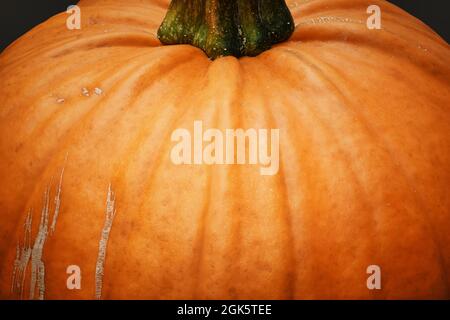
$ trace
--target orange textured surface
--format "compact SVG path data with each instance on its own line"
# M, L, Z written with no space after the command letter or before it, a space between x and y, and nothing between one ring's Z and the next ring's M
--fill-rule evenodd
M106 253L102 299L174 299L208 298L285 299L322 298L450 298L450 82L449 45L421 22L385 1L373 0L334 0L288 1L298 27L291 39L254 58L222 58L212 62L199 49L189 46L161 46L155 35L167 9L168 0L84 0L80 2L83 29L70 31L65 28L66 12L55 16L23 36L0 55L0 298L18 298L11 288L17 244L22 243L27 212L33 208L32 242L36 239L45 190L50 187L50 214L54 211L59 175L64 166L59 215L55 231L46 238L42 259L45 265L45 299L93 299L99 242L105 218L106 197L110 183L116 196L115 215ZM177 128L191 128L194 120L202 120L206 128L280 128L280 172L274 176L261 176L256 166L176 166L170 161L171 133ZM366 268L373 263L382 267L382 291L368 291ZM78 264L82 271L82 290L66 290L67 265ZM382 8L382 30L368 30L366 8L373 3ZM24 275L23 298L29 298L31 261ZM89 97L82 94L83 88L89 89Z

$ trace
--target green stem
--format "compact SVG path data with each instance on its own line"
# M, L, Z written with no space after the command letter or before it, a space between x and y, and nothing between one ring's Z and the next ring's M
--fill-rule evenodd
M274 44L287 40L294 31L294 22L291 14L284 0L172 0L165 18L158 31L158 37L163 44L191 44L203 50L211 59L231 55L236 57L247 56L255 56L268 49Z

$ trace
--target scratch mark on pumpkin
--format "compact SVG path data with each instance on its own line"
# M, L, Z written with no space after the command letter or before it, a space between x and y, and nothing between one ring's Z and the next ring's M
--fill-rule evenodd
M24 226L24 237L22 247L18 243L16 250L16 258L14 262L12 285L11 292L16 293L22 298L23 296L23 291L27 267L31 256L31 238L32 216L32 211L31 208L28 212L26 220Z
M67 161L68 154L66 154L64 165L61 171L59 183L57 191L55 198L55 206L53 218L51 228L51 234L55 233L57 219L59 215L61 202L61 198L62 186L63 179L65 168Z
M112 189L110 184L109 186L106 204L106 217L99 244L99 249L96 266L95 283L95 299L101 299L102 289L103 284L104 266L107 246L111 229L116 212L115 207L115 195Z
M31 262L31 278L29 299L33 300L37 288L38 292L38 299L43 301L45 290L45 266L42 260L43 251L44 247L48 234L49 206L49 198L50 188L48 187L44 194L44 204L42 209L41 216L38 233L35 240L32 251Z
M31 260L31 268L29 294L29 299L34 300L37 291L37 299L43 300L45 295L45 265L43 259L43 252L49 232L50 200L51 183L45 190L43 203L38 232L32 246L32 209L30 209L27 215L24 227L24 237L22 246L18 244L16 250L16 257L14 263L11 292L17 294L22 299L25 286L25 282L28 266ZM55 231L57 218L59 214L61 202L62 184L65 167L65 164L61 171L59 183L56 191L55 204L52 223L50 229L52 233Z

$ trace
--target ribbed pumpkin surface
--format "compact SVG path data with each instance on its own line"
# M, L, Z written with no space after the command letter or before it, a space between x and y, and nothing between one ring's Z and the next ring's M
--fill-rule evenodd
M102 298L248 298L252 299L311 298L449 298L450 242L450 46L422 23L387 2L375 0L335 0L287 1L298 26L290 41L276 46L255 58L222 58L211 62L200 49L189 46L161 46L155 35L168 7L168 0L81 0L82 30L66 30L67 13L59 14L32 30L0 55L0 298L18 298L18 289L11 290L17 247L22 248L27 214L32 209L31 245L35 242L46 199L44 195L49 190L49 230L55 211L59 212L54 232L48 232L41 256L45 269L45 299L95 298L96 272L109 184L115 195L115 213L104 262ZM170 158L172 132L178 128L192 129L194 120L202 120L205 128L280 128L280 172L275 176L261 176L257 165L174 165ZM82 290L66 289L67 265L80 265L82 272ZM382 268L382 290L368 291L366 267L373 264ZM373 3L382 8L382 30L368 30L366 8ZM20 290L23 298L29 298L33 270L31 257ZM58 187L63 166L64 172L59 196Z

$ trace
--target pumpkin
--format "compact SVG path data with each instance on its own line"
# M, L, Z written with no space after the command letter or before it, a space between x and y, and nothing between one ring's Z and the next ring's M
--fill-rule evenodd
M291 21L280 0L256 22L247 14L239 20L247 29L251 46L244 49L235 32L240 32L223 1L201 1L203 6L221 3L215 10L195 11L203 22L178 26L176 23L192 21L194 14L171 20L171 16L180 14L175 1L168 13L169 0L81 0L82 25L80 30L67 30L67 13L57 15L33 29L0 54L0 297L4 299L395 299L395 298L450 298L450 46L423 23L384 0L294 0L285 2L295 22L295 31L290 26L278 27L272 16ZM194 122L200 120L205 128L280 129L280 166L278 174L262 176L254 165L176 165L169 158L174 144L170 135L179 127L191 130ZM382 29L367 29L367 6L378 5L382 13ZM380 266L381 290L368 290L368 266ZM78 266L81 273L81 289L69 290L67 284L73 266ZM212 36L197 36L199 31L214 25ZM189 30L189 41L180 39L176 30ZM223 52L232 47L230 56Z

